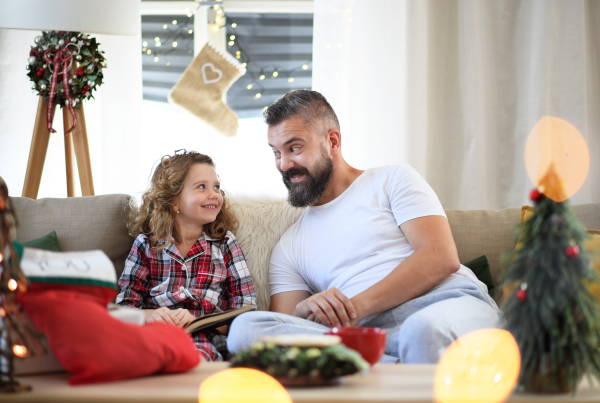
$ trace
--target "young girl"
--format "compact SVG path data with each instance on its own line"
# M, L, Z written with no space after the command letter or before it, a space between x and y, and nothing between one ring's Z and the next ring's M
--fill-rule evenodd
M256 304L255 290L242 252L234 236L228 229L235 229L237 222L227 203L226 195L221 189L212 159L204 154L184 151L162 158L153 175L149 189L143 195L141 208L133 208L128 225L130 235L137 237L125 263L125 268L119 280L121 290L117 298L117 304L145 310L146 322L157 321L183 327L196 317L215 312ZM221 361L229 358L226 343L226 327L213 330L192 333L198 352L209 361Z

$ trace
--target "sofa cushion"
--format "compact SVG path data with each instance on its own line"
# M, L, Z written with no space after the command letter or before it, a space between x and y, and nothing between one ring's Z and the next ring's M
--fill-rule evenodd
M446 210L447 215L453 236L457 247L460 262L472 260L482 255L486 255L489 263L494 283L498 285L498 277L501 271L500 258L504 252L515 247L514 234L520 220L520 208L511 208L497 211L481 210ZM498 298L501 290L496 286L495 297Z
M182 329L168 324L155 322L140 326L119 321L108 314L106 306L106 298L102 298L95 294L78 290L55 289L38 292L28 291L18 296L18 301L39 331L46 336L49 346L63 368L73 375L68 382L73 385L114 381L158 373L172 373L186 371L196 366L200 360L193 341L189 334ZM113 290L109 300L117 293Z
M292 207L286 200L275 200L267 198L230 198L232 208L239 222L239 227L234 233L244 254L253 280L257 298L257 310L268 310L270 303L269 272L269 264L271 253L280 238L291 225L297 221L304 209Z
M448 219L457 248L460 261L468 261L484 254L487 256L496 288L494 297L498 300L502 292L502 287L498 287L498 278L502 270L501 261L501 255L515 248L517 231L521 216L521 208L511 208L497 211L487 210L446 210ZM578 221L587 229L600 229L600 203L590 203L571 206Z
M470 269L471 269L478 279L486 285L488 290L488 294L493 298L494 297L495 287L491 273L489 263L486 256L484 255L479 257L468 262L462 264Z
M24 246L41 249L45 250L56 251L60 252L61 250L57 237L55 230L51 232L44 236L25 242Z
M128 235L126 224L129 207L130 196L121 194L65 198L46 198L35 200L22 197L11 197L18 221L16 238L23 243L45 235L51 231L56 231L62 251L81 251L99 249L106 253L115 266L118 279L124 267L125 260L133 243L133 239Z

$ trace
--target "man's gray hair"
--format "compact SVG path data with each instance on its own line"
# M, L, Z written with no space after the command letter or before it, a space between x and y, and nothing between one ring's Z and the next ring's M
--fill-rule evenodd
M327 130L333 129L340 130L339 122L333 109L324 96L316 91L301 89L303 90L294 90L289 92L275 102L264 111L263 115L265 123L269 126L275 126L290 118L300 118L304 120L305 124L310 125L314 130L323 125L322 129Z

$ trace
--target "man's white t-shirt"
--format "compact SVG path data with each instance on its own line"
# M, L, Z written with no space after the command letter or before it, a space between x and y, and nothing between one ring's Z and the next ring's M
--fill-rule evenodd
M300 290L316 293L335 287L350 299L386 277L389 273L414 252L399 225L415 218L434 215L447 217L434 191L420 175L407 164L396 166L388 166L366 170L337 198L324 205L308 207L298 221L286 231L272 253L270 264L270 290L272 295L284 292ZM462 265L459 270L444 280L442 284L467 276L471 278L487 293L487 287L479 281L470 269Z

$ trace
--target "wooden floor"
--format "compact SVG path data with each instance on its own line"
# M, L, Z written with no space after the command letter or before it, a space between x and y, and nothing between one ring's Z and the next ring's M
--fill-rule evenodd
M66 383L69 377L67 373L38 376L20 377L21 382L33 386L33 391L14 395L0 395L0 402L33 402L37 403L54 402L109 402L113 403L150 402L181 402L198 403L199 384L211 375L228 368L228 363L203 363L193 370L182 374L151 376L124 381L85 386L70 386ZM345 377L339 385L319 387L288 388L289 395L295 403L312 402L432 402L435 365L402 365L380 364L373 367L368 375ZM508 401L515 402L600 402L600 385L591 387L584 378L576 395L537 395L513 394Z

